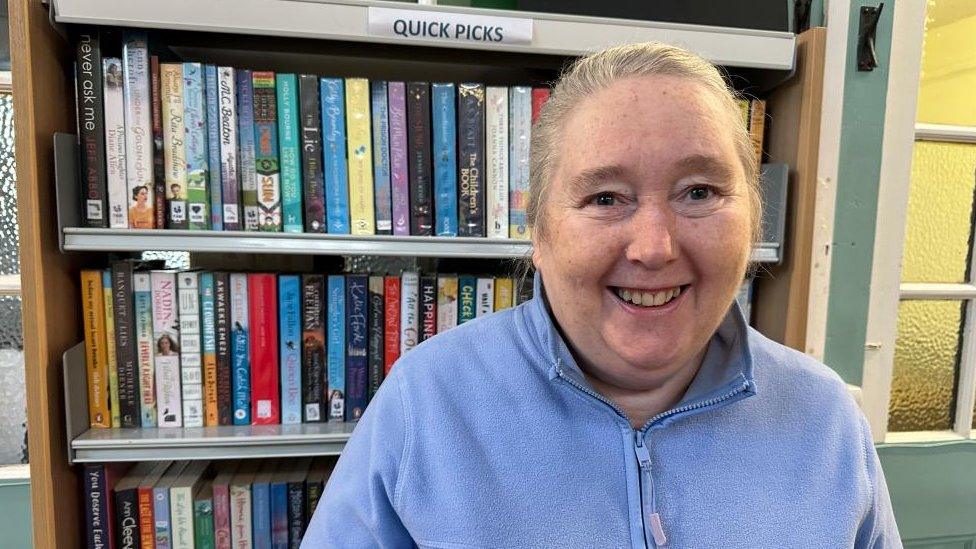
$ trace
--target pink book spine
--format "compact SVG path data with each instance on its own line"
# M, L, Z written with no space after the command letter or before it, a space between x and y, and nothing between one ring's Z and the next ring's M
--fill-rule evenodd
M389 82L388 87L389 130L390 134L390 161L392 196L393 235L410 235L409 193L407 147L406 117L405 82Z
M216 549L232 549L230 509L229 486L221 483L213 485L213 502L215 545Z

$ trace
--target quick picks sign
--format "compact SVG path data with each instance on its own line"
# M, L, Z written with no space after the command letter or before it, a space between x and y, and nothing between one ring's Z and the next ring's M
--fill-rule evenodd
M369 7L368 12L368 30L370 35L427 40L439 40L455 42L471 42L489 44L531 44L533 35L533 21L529 19L414 10Z

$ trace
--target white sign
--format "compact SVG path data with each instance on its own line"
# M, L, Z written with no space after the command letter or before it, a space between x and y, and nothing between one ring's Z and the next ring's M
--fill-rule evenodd
M369 35L458 42L471 42L489 44L531 44L533 36L533 20L529 19L415 10L368 7L368 31Z

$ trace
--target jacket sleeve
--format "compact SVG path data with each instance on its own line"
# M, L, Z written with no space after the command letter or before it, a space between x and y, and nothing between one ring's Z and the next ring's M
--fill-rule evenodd
M394 372L377 391L355 429L330 477L301 544L302 549L337 548L395 548L415 546L395 509L395 496L407 434L409 419L403 405L400 376Z
M855 549L899 549L903 547L898 530L891 503L885 477L866 421L862 419L862 432L865 439L865 458L868 477L873 488L873 501L858 531L855 545Z

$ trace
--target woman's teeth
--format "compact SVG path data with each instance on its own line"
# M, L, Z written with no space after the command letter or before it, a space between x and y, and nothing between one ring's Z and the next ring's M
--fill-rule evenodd
M654 292L625 289L615 287L614 291L622 300L644 307L654 307L664 305L680 295L681 291L681 287L677 287L665 290Z

